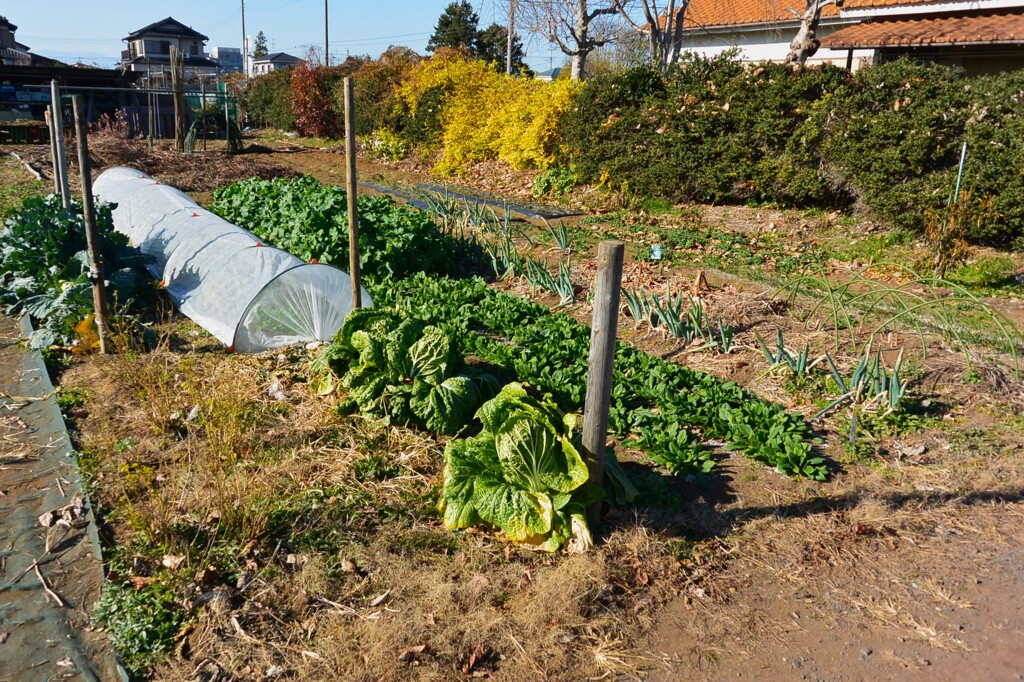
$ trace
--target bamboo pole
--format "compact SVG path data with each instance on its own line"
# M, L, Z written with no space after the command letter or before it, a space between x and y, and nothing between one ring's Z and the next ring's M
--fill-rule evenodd
M108 354L108 324L107 317L104 273L95 215L87 137L87 122L80 95L72 95L72 101L77 134L77 145L80 170L83 214L86 230L87 246L90 264L88 278L92 284L95 316L101 353Z
M180 153L184 152L186 132L185 127L185 107L184 88L182 68L182 56L177 47L172 45L170 50L171 75L173 95L175 127L174 132L175 150Z
M624 243L619 241L604 241L599 244L597 263L597 274L593 304L593 317L583 427L583 445L589 472L589 482L600 487L603 483L604 464L610 405L624 251ZM601 503L600 499L587 509L588 523L595 532L600 519Z
M362 308L361 290L361 272L358 239L357 175L354 114L354 87L352 78L346 76L344 84L346 154L347 178L346 188L349 224L350 258L350 271L352 294L352 310Z
M65 211L69 210L71 197L69 185L63 123L63 112L59 87L55 78L51 83L51 105L54 124L55 138L55 147L60 179L60 191L63 207Z
M52 166L52 178L54 186L54 195L60 195L60 178L56 147L56 135L54 127L51 105L46 107L45 114L45 120L48 128L48 132L50 140L50 150Z

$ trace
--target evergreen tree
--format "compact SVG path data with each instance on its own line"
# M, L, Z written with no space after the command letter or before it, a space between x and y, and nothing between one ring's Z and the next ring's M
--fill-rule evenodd
M260 30L255 37L253 48L253 58L258 59L269 54L269 53L266 35Z
M475 53L478 58L491 63L496 63L503 72L506 65L508 32L506 27L497 23L493 23L478 33L476 38ZM512 64L514 73L521 72L525 67L525 53L519 36L514 34L512 42Z
M433 34L428 42L426 49L431 52L443 47L456 48L466 48L475 52L478 32L479 18L467 0L456 2L450 3L439 18Z

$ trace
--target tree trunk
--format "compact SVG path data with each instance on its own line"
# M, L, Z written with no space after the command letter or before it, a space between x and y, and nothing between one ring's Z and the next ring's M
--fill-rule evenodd
M801 20L800 27L790 46L785 63L793 65L803 65L807 59L816 53L820 44L816 37L822 9L828 5L834 4L841 6L841 0L807 0L807 5Z
M575 25L574 29L576 40L577 50L571 57L571 77L574 81L583 79L586 59L590 49L588 37L587 4L585 0L580 0L575 7Z

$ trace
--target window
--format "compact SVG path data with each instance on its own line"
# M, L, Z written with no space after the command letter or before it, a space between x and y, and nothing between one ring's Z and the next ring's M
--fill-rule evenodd
M145 53L149 55L168 55L170 50L170 41L166 40L145 40Z
M193 42L190 46L190 55L194 56L198 56L199 55L198 44L194 43Z

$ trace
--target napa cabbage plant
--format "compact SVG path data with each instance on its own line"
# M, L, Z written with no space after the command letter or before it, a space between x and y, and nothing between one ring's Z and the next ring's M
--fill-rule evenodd
M581 456L580 435L575 429L576 415L561 413L553 401L534 399L520 383L510 383L494 398L483 405L476 415L484 429L475 437L450 441L446 448L443 489L439 506L446 526L454 530L485 524L502 530L510 540L553 552L568 543L571 551L585 551L594 545L585 514L587 506L603 497L604 490L588 482L588 469Z
M417 426L438 434L455 435L471 422L473 415L482 404L497 393L500 384L492 374L466 364L450 336L439 327L426 325L420 321L400 318L388 311L357 311L349 316L328 353L327 363L350 393L351 405L365 415L386 420L390 423Z

